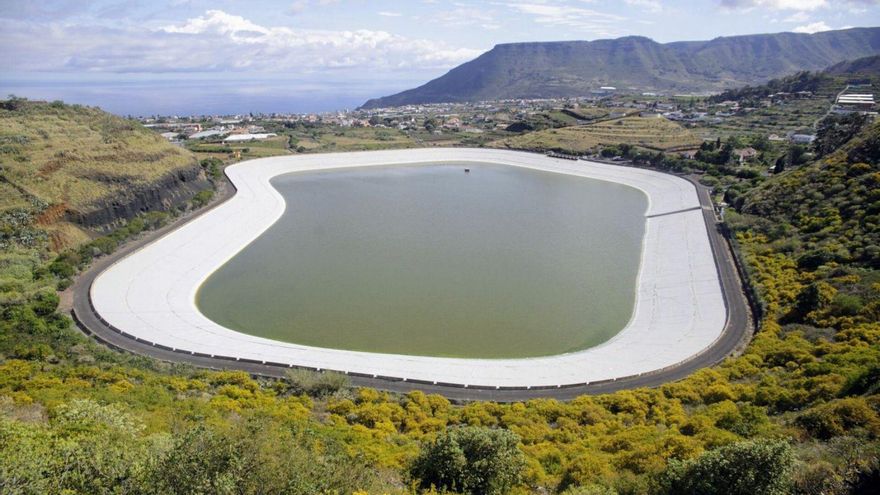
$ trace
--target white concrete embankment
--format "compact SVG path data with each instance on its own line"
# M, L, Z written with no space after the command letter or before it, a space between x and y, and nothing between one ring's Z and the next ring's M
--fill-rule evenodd
M482 386L551 386L598 381L646 373L680 363L708 347L720 336L726 321L726 309L696 190L686 180L652 171L580 161L570 161L534 154L500 150L439 148L276 157L243 162L226 169L238 191L233 198L114 264L96 278L90 293L96 312L113 327L146 341L196 353L403 378ZM465 161L504 164L621 183L642 190L649 199L641 265L638 277L636 304L631 321L618 335L598 347L556 356L520 359L464 359L378 354L301 346L248 335L222 327L201 314L195 304L196 293L203 280L273 224L285 211L283 196L270 185L270 179L280 174L346 167L424 163L441 161ZM671 215L651 216L688 209Z

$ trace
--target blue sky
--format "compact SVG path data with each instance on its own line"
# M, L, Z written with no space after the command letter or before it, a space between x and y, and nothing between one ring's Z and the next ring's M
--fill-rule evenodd
M209 113L225 109L232 111L317 111L356 105L366 99L418 85L502 42L613 38L628 35L642 35L663 42L780 31L811 32L857 26L880 26L880 0L499 0L487 1L395 0L296 0L274 1L176 0L64 0L34 1L0 0L0 90L34 98L56 98L99 105L118 113Z

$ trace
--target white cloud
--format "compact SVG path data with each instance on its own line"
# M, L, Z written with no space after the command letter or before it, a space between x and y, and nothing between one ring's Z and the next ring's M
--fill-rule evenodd
M809 15L803 11L799 11L783 19L783 22L796 23L800 23L808 21Z
M827 31L833 29L829 26L823 21L816 22L799 26L793 29L792 31L798 33L806 33L810 34L823 31Z
M662 11L662 5L659 0L625 0L625 3L632 6L641 8L645 11L652 13L657 13Z
M393 12L381 11L383 12L378 12L378 15L386 17L400 17L404 14L397 12Z
M260 25L248 19L219 10L208 10L203 15L153 30L142 28L111 28L95 26L74 26L58 23L21 23L0 20L0 46L16 46L16 53L2 53L6 69L22 71L75 71L121 73L129 72L142 73L252 71L302 74L344 69L416 70L448 68L478 56L483 50L453 47L441 42L409 38L378 30L312 30Z
M232 15L220 10L208 10L204 16L189 19L183 25L170 25L160 28L164 31L171 33L194 34L210 34L229 35L233 36L239 32L250 32L259 33L265 35L270 33L269 29L260 26L240 16Z
M533 16L534 22L574 28L586 31L598 36L616 36L621 34L621 30L613 25L626 20L626 17L598 11L592 9L566 4L556 4L542 3L538 0L522 3L516 2L506 4L511 8L525 14Z
M294 0L290 5L286 12L289 15L298 15L306 11L311 5L324 6L338 3L339 0Z
M775 10L813 11L820 8L825 7L829 4L829 0L721 0L721 5L726 8L733 9L743 9L766 8Z
M429 15L428 18L445 26L458 28L476 26L489 30L494 30L501 27L496 19L494 11L490 10L474 8L461 4L455 4L455 8L434 13Z

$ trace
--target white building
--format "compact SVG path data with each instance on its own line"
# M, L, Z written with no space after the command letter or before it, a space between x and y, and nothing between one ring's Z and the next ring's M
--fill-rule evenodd
M816 139L816 135L800 134L793 134L790 139L792 143L799 144L810 144Z
M242 142L256 140L263 140L272 137L274 137L278 134L272 133L264 133L256 134L245 133L241 134L237 134L231 135L224 139L224 142Z
M875 102L873 94L845 94L839 96L837 100L837 104L846 105L873 106Z
M226 132L216 129L207 130L195 133L189 136L188 139L201 139L216 136L220 136Z

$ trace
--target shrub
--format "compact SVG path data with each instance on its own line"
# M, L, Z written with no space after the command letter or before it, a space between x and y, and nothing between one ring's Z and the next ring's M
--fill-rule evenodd
M201 167L205 170L206 174L210 179L215 180L219 179L222 175L221 170L222 165L222 161L215 157L211 157L200 160Z
M70 262L61 259L57 259L50 264L49 269L50 272L60 278L68 278L73 276L76 272L76 268Z
M35 313L40 316L47 316L55 312L60 301L59 296L53 292L40 292L33 298L32 307Z
M511 488L520 482L525 462L524 457L517 447L520 438L512 432L505 430L480 427L462 427L449 430L435 441L423 446L421 452L412 465L410 473L422 488L433 488L470 494L499 494L508 493Z
M705 453L694 459L686 461L672 460L660 479L658 492L669 495L709 495L723 493L729 495L782 495L787 494L791 482L794 460L793 448L784 441L758 440L734 443Z
M213 191L209 189L201 191L194 195L191 201L194 207L200 207L208 203L212 199L213 195Z
M876 435L880 434L880 417L862 397L853 397L837 400L829 403L816 406L797 418L796 423L807 431L813 436L820 439L827 439L841 435L858 427L867 429L871 434Z
M297 394L306 394L317 397L331 395L339 390L350 387L350 382L347 376L341 373L329 371L320 372L298 369L286 371L286 378L292 391Z

